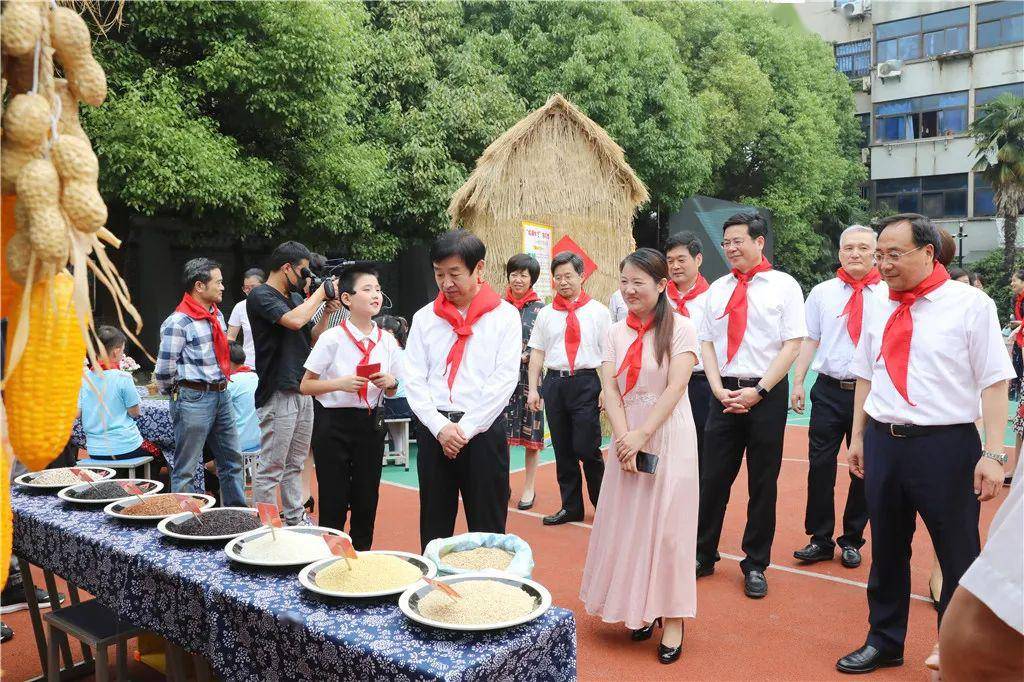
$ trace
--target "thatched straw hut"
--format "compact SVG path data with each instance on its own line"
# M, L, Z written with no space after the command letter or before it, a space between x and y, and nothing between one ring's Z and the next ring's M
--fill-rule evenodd
M622 148L595 122L559 94L555 94L540 108L524 118L488 146L465 184L455 193L448 208L453 226L461 225L480 236L488 246L486 278L501 292L505 284L504 262L522 248L521 221L525 220L553 226L552 245L568 234L599 267L586 283L587 293L605 303L618 284L618 262L635 248L631 225L636 209L650 198L647 189L627 163Z

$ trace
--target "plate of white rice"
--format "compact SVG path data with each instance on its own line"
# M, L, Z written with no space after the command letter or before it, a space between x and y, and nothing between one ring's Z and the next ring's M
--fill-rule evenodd
M437 573L436 565L421 556L406 552L386 550L357 551L358 558L346 560L341 557L333 556L305 567L299 573L299 581L307 590L326 596L348 598L369 598L400 594L412 585L420 582L423 577L433 578Z
M439 577L438 581L448 584L460 594L460 598L451 597L441 590L424 583L413 585L402 594L398 606L409 619L426 626L442 629L464 631L494 630L516 626L533 620L544 614L552 604L551 594L545 587L534 581L505 573L490 571Z
M316 526L296 526L273 529L265 526L236 537L228 542L224 550L229 559L239 563L264 567L285 567L310 564L334 556L322 537L323 533L349 538L347 534L332 528Z
M31 488L57 490L65 488L83 482L71 471L69 466L64 468L46 469L40 471L25 473L15 478L14 482L19 485ZM113 477L115 473L114 469L103 467L81 467L81 469L89 471L98 482Z

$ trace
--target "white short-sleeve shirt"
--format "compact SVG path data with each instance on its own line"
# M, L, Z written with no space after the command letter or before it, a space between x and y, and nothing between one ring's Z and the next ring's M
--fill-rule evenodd
M807 337L819 343L812 366L813 370L841 380L848 380L854 378L850 369L855 347L847 327L847 316L842 314L854 290L850 285L836 277L816 285L808 295L805 306ZM866 319L867 309L888 298L888 286L883 282L865 286L863 293L865 315L862 320Z
M706 306L708 291L704 291L686 303L688 318L692 321L696 330L700 329L706 314ZM697 359L698 361L694 367L694 371L703 371L703 361L700 353L698 350ZM669 301L674 311L678 311L676 305L669 298Z
M557 310L550 304L540 310L535 321L528 346L545 352L544 367L549 370L566 371L570 369L565 344L567 312ZM601 364L603 343L608 329L612 323L610 312L602 303L592 299L575 311L580 327L581 338L574 365L575 369L597 369Z
M780 351L785 341L807 336L802 289L793 277L777 270L768 270L754 275L747 288L747 323L743 340L732 361L727 363L728 341L728 317L724 312L738 281L731 272L717 279L705 294L704 317L698 329L698 340L713 342L721 376L740 378L761 378L766 374L770 364Z
M251 368L255 368L255 352L252 334L246 307L246 299L241 299L232 309L228 322L228 326L236 326L240 328L243 336L242 343L245 355L245 364Z
M304 365L305 369L317 374L325 381L355 374L363 355L340 325L324 331L312 349ZM348 320L342 323L365 348L365 339L373 340L375 344L370 354L369 364L381 363L380 371L401 378L401 350L391 333L382 332L375 323L369 334L364 334ZM368 382L366 402L356 393L335 391L319 395L315 397L325 408L358 408L375 407L380 400L381 389Z
M609 308L613 324L626 319L628 313L628 309L624 301L621 291L617 289L612 294L609 301Z
M980 395L985 388L997 382L1014 378L1015 374L1003 340L994 302L983 292L967 284L950 280L917 301L910 307L913 327L908 369L907 390L913 405L909 404L894 387L880 354L884 326L899 303L887 299L865 311L865 322L851 368L853 375L872 382L864 407L867 414L879 422L927 426L973 423L980 417Z

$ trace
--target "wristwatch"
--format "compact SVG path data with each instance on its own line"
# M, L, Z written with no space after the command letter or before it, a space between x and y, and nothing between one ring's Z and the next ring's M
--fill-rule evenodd
M756 386L756 390L758 395L760 399L764 399L769 395L769 390L765 388L759 383Z
M1005 465L1008 460L1008 456L1004 453L999 453L986 450L982 450L982 457L986 457L996 461L1001 465Z

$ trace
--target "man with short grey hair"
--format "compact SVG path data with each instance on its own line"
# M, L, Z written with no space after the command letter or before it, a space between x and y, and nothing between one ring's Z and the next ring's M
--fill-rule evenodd
M811 411L809 429L809 460L805 530L811 541L804 547L794 552L794 558L809 563L831 560L838 543L843 566L854 569L861 564L860 548L864 545L864 531L868 520L863 481L851 474L844 514L842 534L834 541L835 522L834 499L838 455L843 439L849 445L853 420L855 379L850 366L863 323L865 308L887 298L888 290L874 264L876 236L871 228L854 224L842 232L839 244L839 268L835 277L819 284L812 289L804 305L808 334L803 340L794 371L794 382L791 393L791 405L799 415L805 411L804 380L811 366L818 375L811 390Z

